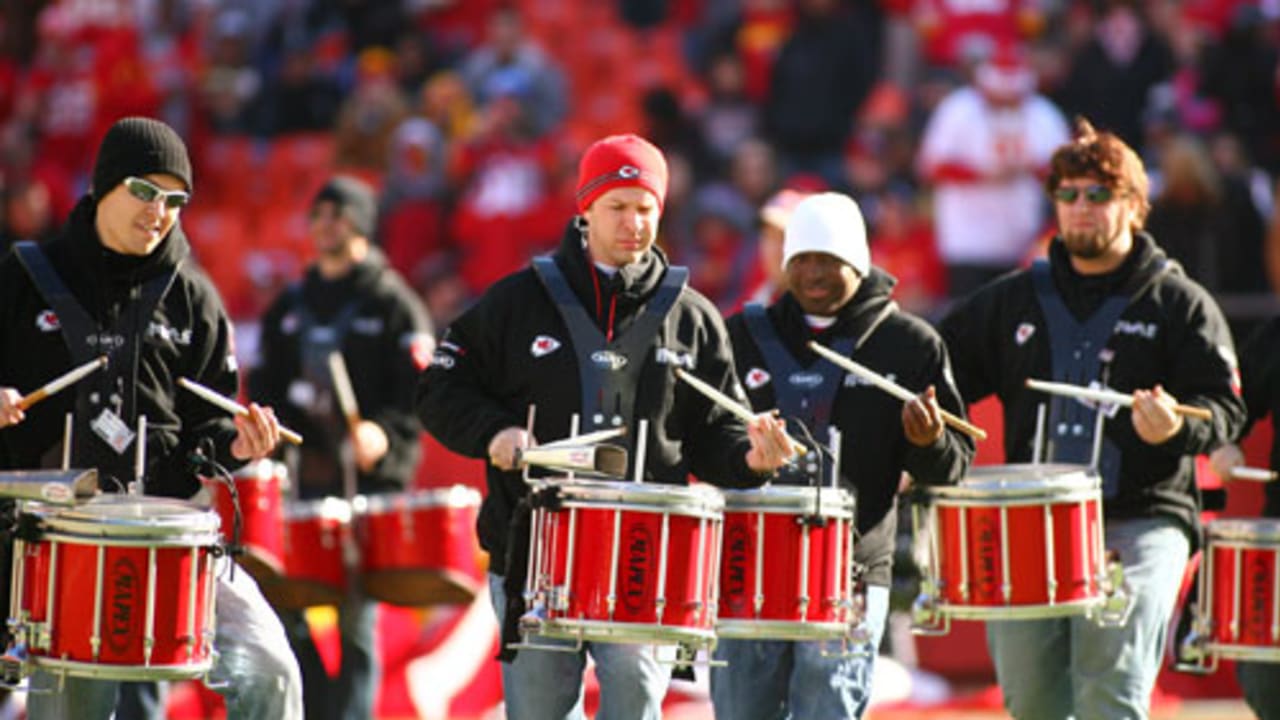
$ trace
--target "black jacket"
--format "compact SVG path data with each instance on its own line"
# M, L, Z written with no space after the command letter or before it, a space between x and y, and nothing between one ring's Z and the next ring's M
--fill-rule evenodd
M855 561L868 568L867 581L877 585L889 585L896 526L896 498L902 471L909 472L916 482L928 484L956 483L964 476L974 453L974 444L968 437L949 428L933 446L920 448L906 440L901 421L902 401L846 374L832 406L831 421L841 432L841 478L843 485L857 495L856 524L860 537L855 545ZM946 350L940 337L929 325L906 312L892 311L851 355L853 360L915 392L934 384L940 406L962 415L963 404L952 381ZM806 346L811 339L830 348L840 337L859 338L887 306L895 280L874 267L852 299L839 311L835 324L816 332L810 330L801 307L789 292L768 308L767 315L782 342L801 366L816 367L815 363L826 363ZM741 313L728 320L737 366L747 382L747 394L757 411L776 407L777 371L768 367Z
M1273 435L1269 463L1271 470L1280 469L1280 407L1280 318L1274 318L1256 330L1243 347L1240 366L1243 385L1243 394L1248 412L1248 422L1241 430L1238 437L1244 438L1258 420L1270 414L1273 425ZM1280 483L1272 482L1265 485L1266 500L1263 513L1268 517L1280 517Z
M104 329L136 307L130 296L152 277L179 268L175 279L151 318L139 326L147 328L133 387L103 387L106 373L99 371L80 382L85 388L122 397L121 420L136 430L138 413L148 417L146 493L187 498L200 488L190 454L210 442L216 459L230 468L240 465L228 453L236 432L230 415L176 386L177 377L186 376L231 398L237 394L237 370L232 350L232 328L214 287L195 262L180 224L146 257L121 256L102 247L94 228L95 204L88 196L76 205L62 234L43 247L55 270L85 310ZM70 352L58 328L39 319L51 310L13 253L0 262L0 380L27 393L73 367ZM64 415L73 408L77 385L29 409L26 421L0 431L0 468L36 468L62 441ZM134 448L119 454L95 436L86 444L87 457L76 458L76 466L98 467L104 489L117 489L110 477L127 484L134 476ZM92 436L88 417L76 417L75 434L83 439ZM109 362L126 362L114 353Z
M388 436L389 451L369 473L358 474L358 490L363 493L391 491L405 487L416 469L421 455L418 439L420 427L414 414L411 389L434 348L430 321L423 304L377 249L371 249L370 255L340 279L326 280L313 265L301 281L284 291L263 315L259 361L249 374L250 395L256 400L273 406L282 421L306 437L303 453L316 453L317 472L297 479L303 497L342 495L339 452L347 428L332 397L327 375L313 385L303 376L300 342L305 307L317 323L328 324L350 307L350 324L340 346L362 418L377 423Z
M446 330L435 358L422 377L417 392L417 410L424 427L451 450L470 457L487 458L488 443L503 428L525 425L529 405L536 405L534 437L542 442L568 437L571 417L581 409L577 360L560 313L531 267L503 278ZM663 324L669 352L647 356L636 392L636 416L649 419L646 481L684 485L690 472L704 481L724 486L751 486L761 482L744 463L749 444L743 423L680 381L659 357L692 357L694 374L729 395L745 399L736 378L727 334L718 311L705 297L685 286ZM669 268L665 255L657 249L609 277L590 265L577 230L570 226L554 259L586 311L598 319L602 332L607 330L613 296L617 298L612 322L615 334L624 335ZM515 504L528 493L519 473L503 473L490 466L487 472L488 489L477 524L481 544L494 558L494 571L501 573L508 542L508 527ZM544 354L534 343L541 337L542 347L557 346ZM594 283L601 287L598 304Z
M1197 539L1199 497L1194 482L1194 454L1207 452L1236 435L1245 419L1232 340L1222 313L1206 291L1183 274L1146 233L1138 233L1132 253L1116 271L1097 277L1076 274L1059 239L1051 244L1049 256L1053 282L1069 310L1078 318L1087 317L1111 294L1133 293L1107 344L1113 355L1109 386L1124 393L1161 384L1182 403L1209 408L1213 421L1186 418L1181 432L1159 446L1148 445L1135 432L1128 409L1121 409L1105 424L1105 435L1121 452L1117 495L1104 503L1104 514L1112 518L1170 516L1181 522L1195 546ZM961 303L944 319L941 329L950 351L958 386L969 404L995 393L1003 404L1006 456L1009 463L1031 460L1037 408L1048 396L1025 389L1026 378L1051 378L1051 339L1028 271L1015 271L989 284Z

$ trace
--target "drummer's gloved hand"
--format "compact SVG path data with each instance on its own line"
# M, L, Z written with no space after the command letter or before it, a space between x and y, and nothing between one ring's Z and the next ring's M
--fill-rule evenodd
M1177 403L1176 398L1164 390L1162 386L1157 384L1152 390L1135 390L1133 394L1134 401L1131 416L1135 431L1143 441L1151 445L1159 445L1169 440L1181 430L1185 421L1182 416L1173 410Z
M1228 481L1232 479L1231 471L1235 468L1245 464L1245 456L1237 444L1228 443L1214 450L1209 457L1211 467L1216 475L1223 481Z
M905 435L909 442L918 447L928 447L937 441L944 433L945 427L940 408L937 402L935 386L931 385L910 401L904 404L902 412L902 421Z
M745 460L749 468L756 473L765 474L774 472L793 458L795 454L792 441L785 431L785 422L771 412L757 414L747 425L748 435L752 446L745 456Z
M25 418L25 413L16 405L22 396L16 389L7 387L0 387L0 428L19 423Z
M488 454L489 462L496 468L506 471L514 471L519 469L522 465L518 458L518 451L523 450L531 446L533 440L528 431L523 428L513 426L500 431L493 437L488 446Z

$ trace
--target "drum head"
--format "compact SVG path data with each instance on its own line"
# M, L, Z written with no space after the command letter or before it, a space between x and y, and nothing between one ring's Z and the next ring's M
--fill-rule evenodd
M830 517L853 518L855 503L853 495L845 488L818 488L799 486L782 486L773 485L749 490L723 490L726 512L772 512L790 514L808 514Z
M620 507L624 509L651 510L686 516L721 515L724 508L724 499L720 490L712 486L703 484L689 485L675 485L596 480L555 480L541 479L534 482L534 488L554 486L558 488L563 502L567 505Z
M1280 520L1235 518L1214 520L1207 525L1207 535L1211 543L1215 540L1238 542L1253 542L1271 544L1280 543Z
M36 509L28 505L28 509L44 517L44 522L52 531L86 537L141 537L210 536L210 542L216 542L220 523L219 515L187 501L155 497L106 494L98 496L86 503L66 509Z
M978 499L1060 498L1080 494L1088 495L1100 492L1100 477L1086 466L1062 464L1009 464L973 467L961 483L953 486L924 486L921 491L927 496L950 499Z

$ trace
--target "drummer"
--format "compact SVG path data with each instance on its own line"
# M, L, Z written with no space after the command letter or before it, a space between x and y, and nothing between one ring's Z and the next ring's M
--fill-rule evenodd
M1274 318L1256 330L1242 349L1240 365L1244 399L1248 410L1248 423L1240 431L1238 438L1245 438L1255 423L1270 414L1273 425L1273 434L1269 465L1272 470L1280 469L1280 318ZM1236 665L1238 678L1246 701L1259 718L1280 718L1280 664L1272 663L1238 661ZM1238 445L1229 443L1214 451L1211 460L1214 468L1222 479L1230 479L1232 468L1243 464L1245 458ZM1266 485L1263 515L1269 518L1280 518L1280 484L1274 481Z
M1160 667L1166 632L1189 554L1197 545L1199 503L1194 481L1194 457L1237 435L1245 419L1230 333L1221 312L1207 292L1184 273L1142 228L1148 209L1148 179L1139 156L1112 133L1100 132L1080 118L1073 140L1054 152L1046 185L1059 227L1045 260L991 282L960 303L942 322L960 390L969 404L995 393L1003 405L1006 457L1010 463L1032 460L1038 405L1048 405L1044 458L1054 462L1085 464L1092 459L1096 410L1107 414L1099 458L1107 549L1118 553L1134 601L1131 615L1121 627L1103 627L1086 617L988 622L988 640L1007 709L1015 718L1147 718L1151 692ZM1050 397L1025 389L1028 377L1086 385L1094 381L1133 395L1133 408L1093 407L1070 397ZM1211 410L1211 422L1174 413L1176 402Z
M712 669L711 692L717 718L741 719L787 717L820 719L861 718L869 699L875 657L887 618L892 558L896 533L896 498L904 472L921 483L955 483L965 474L975 449L971 439L944 426L939 407L962 414L962 401L950 378L949 362L942 339L927 323L898 309L890 297L896 280L870 263L864 220L856 203L844 194L826 193L808 196L797 204L785 228L782 260L788 291L770 306L750 305L727 321L735 357L753 408L780 408L794 435L826 441L831 424L842 432L840 484L857 496L855 557L865 588L867 638L850 659L830 656L830 643L721 639L714 654L729 665ZM847 375L806 347L813 340L922 392L908 404ZM780 472L774 483L808 485L827 482L830 468L821 466L817 450Z
M60 456L65 415L74 411L72 467L97 469L104 490L120 490L133 480L137 444L146 442L145 493L170 497L190 497L200 488L197 473L209 473L213 462L230 469L271 453L279 439L280 427L271 409L251 403L247 417L235 417L177 389L177 378L184 375L225 395L236 395L237 373L231 346L231 324L213 287L194 259L178 216L193 196L193 173L184 142L171 127L152 119L131 116L113 123L99 146L89 192L74 207L62 233L44 246L19 246L0 263L0 386L0 426L0 469L55 467ZM279 622L247 572L219 573L216 596L218 661L213 671L233 717L301 719L301 678ZM32 720L55 718L106 719L115 711L118 682L35 672L27 709ZM25 412L17 408L18 388L30 389L101 354L108 355L107 367ZM147 418L146 437L135 437L141 415ZM149 716L163 718L163 708L154 703Z
M567 224L559 249L546 261L502 279L447 330L432 363L420 380L416 408L426 429L454 452L488 460L488 489L478 521L479 540L490 556L490 586L497 615L504 624L504 644L516 641L515 622L524 611L522 596L528 532L515 529L528 511L528 491L519 473L519 449L569 436L572 415L580 415L582 433L618 425L629 429L628 441L634 448L641 418L649 422L644 481L682 485L690 473L705 481L732 486L757 486L793 454L781 421L765 413L746 424L676 378L673 368L684 368L726 395L741 398L724 323L711 302L685 285L686 270L670 266L665 253L654 244L667 188L667 162L659 149L636 135L607 136L591 145L580 160L576 196L579 214ZM500 657L508 718L517 719L583 718L582 687L585 653L505 649ZM647 646L591 642L586 647L598 666L601 720L658 720L670 673ZM537 412L532 433L523 427L531 405Z
M434 350L434 337L425 307L372 241L377 227L377 202L373 188L358 178L341 175L330 178L313 197L308 226L317 256L300 281L286 288L263 315L259 362L250 374L250 394L278 408L283 421L309 438L292 470L300 499L400 491L410 482L420 459L419 430L409 391ZM337 679L330 679L317 651L303 611L279 610L303 672L306 712L344 719L371 718L379 682L378 653L375 643L376 606L353 583L338 609L341 663ZM337 352L344 358L337 372L347 374L355 406L344 409L336 393L330 354ZM348 442L349 458L339 451Z

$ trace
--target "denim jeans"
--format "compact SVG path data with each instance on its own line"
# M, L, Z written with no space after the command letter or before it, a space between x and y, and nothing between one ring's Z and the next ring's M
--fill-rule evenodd
M728 662L727 666L713 667L711 674L711 693L716 717L738 720L832 720L862 717L869 702L875 659L887 620L889 591L887 587L869 586L866 593L866 627L870 636L867 641L850 648L856 653L851 657L831 657L823 654L839 652L839 645L835 643L758 640L720 640L714 653L715 659Z
M1106 548L1118 552L1134 604L1127 622L1121 627L1104 627L1083 616L1037 620L988 621L987 630L988 641L1007 710L1018 720L1148 718L1151 693L1162 663L1167 627L1173 612L1190 549L1186 535L1177 523L1168 518L1146 518L1107 522Z
M214 643L219 655L209 676L210 685L226 699L228 720L302 720L301 676L281 625L274 611L262 595L255 581L240 567L230 573L224 564L217 572L216 591L216 630ZM28 699L29 720L105 720L111 718L117 702L119 682L67 676L62 692L57 691L58 676L38 669L29 680L33 690Z
M377 602L350 592L337 611L341 654L340 672L336 679L330 678L316 647L304 613L300 611L281 611L281 618L302 672L304 703L308 720L366 720L372 717L380 678L380 668L375 635L377 615Z
M1244 698L1250 708L1260 720L1280 720L1280 664L1257 662L1238 662L1236 666L1238 680L1243 691Z
M512 663L502 663L501 673L508 720L585 720L583 705L583 675L586 665L585 653L521 649ZM585 648L595 662L600 692L600 706L594 720L662 720L661 704L669 685L671 668L658 662L651 646L642 645L588 642ZM491 596L500 628L503 622L506 602L502 576L489 574Z

